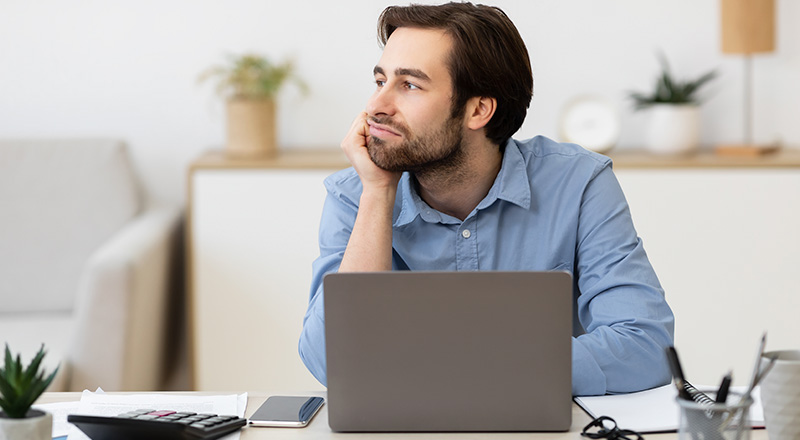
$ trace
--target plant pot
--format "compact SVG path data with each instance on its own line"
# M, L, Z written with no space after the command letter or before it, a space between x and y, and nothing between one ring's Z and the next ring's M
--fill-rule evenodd
M38 410L32 409L27 413L25 418L7 418L4 413L0 412L0 440L48 440L52 439L52 429L53 423L52 414Z
M278 154L276 137L275 108L274 100L267 98L231 98L227 104L227 155L236 158L251 158L274 157Z
M696 151L699 144L699 138L700 118L699 107L689 104L656 104L649 108L649 122L647 127L645 147L652 153L670 155L688 154Z

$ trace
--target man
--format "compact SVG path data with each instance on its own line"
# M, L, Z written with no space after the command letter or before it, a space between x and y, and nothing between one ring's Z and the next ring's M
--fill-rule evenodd
M532 75L526 47L513 24L500 9L464 3L435 6L389 7L379 17L379 35L384 51L374 71L376 89L364 112L356 118L341 145L353 167L330 176L325 182L328 192L320 228L320 257L314 262L311 294L299 346L301 357L314 376L325 385L326 375L322 278L328 272L400 270L568 270L574 274L573 395L590 395L641 390L668 383L669 375L663 349L673 341L673 316L633 226L625 198L611 170L610 160L571 144L560 144L540 136L521 142L510 138L521 126L532 96Z

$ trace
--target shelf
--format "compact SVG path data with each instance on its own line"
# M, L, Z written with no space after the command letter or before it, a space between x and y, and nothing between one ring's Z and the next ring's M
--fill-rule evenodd
M626 150L612 151L608 155L613 161L615 168L748 168L800 168L800 149L793 149L785 148L776 152L755 157L729 156L718 155L712 152L701 152L689 155L677 156L661 156L638 150Z
M755 157L725 156L715 154L709 151L689 155L671 156L656 155L640 150L624 150L612 151L607 155L613 160L615 168L635 169L726 168L800 168L800 149L786 148L776 152ZM271 158L237 159L228 157L223 150L210 150L191 163L192 169L307 169L341 169L351 166L343 153L339 148L321 149L309 149L295 148L283 150L279 156Z
M262 158L242 159L232 158L226 155L224 150L214 150L208 151L191 163L191 169L229 169L233 168L250 169L342 169L351 166L341 149L306 149L297 148L284 150L275 158Z

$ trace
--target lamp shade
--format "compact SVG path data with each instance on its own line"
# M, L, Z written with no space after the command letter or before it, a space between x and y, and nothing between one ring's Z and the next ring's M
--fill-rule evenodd
M773 51L775 47L775 0L721 0L721 10L722 52L732 54L747 54Z

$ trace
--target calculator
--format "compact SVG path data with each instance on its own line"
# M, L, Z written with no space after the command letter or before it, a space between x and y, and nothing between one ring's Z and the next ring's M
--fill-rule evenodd
M75 425L93 440L210 440L218 438L242 428L247 422L246 418L230 415L201 414L168 410L141 409L109 417L101 416L77 415L69 415L67 421Z

